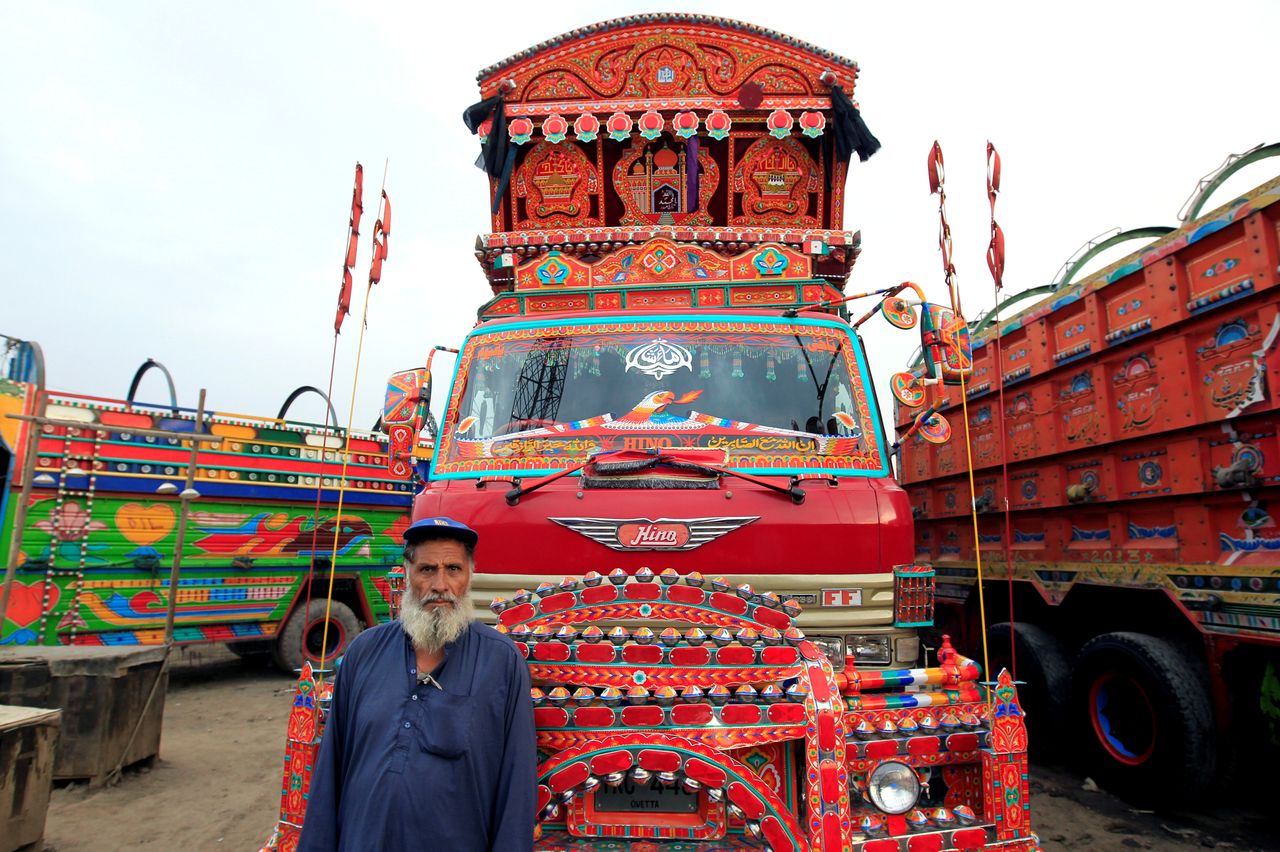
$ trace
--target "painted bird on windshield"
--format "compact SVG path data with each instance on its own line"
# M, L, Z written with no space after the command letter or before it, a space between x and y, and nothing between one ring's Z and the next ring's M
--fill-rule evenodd
M653 422L660 423L669 418L681 420L685 418L675 418L671 415L664 415L665 408L673 404L685 404L693 401L701 395L702 390L695 390L677 397L673 391L659 391L648 394L644 399L629 412L614 419L614 423L640 423Z

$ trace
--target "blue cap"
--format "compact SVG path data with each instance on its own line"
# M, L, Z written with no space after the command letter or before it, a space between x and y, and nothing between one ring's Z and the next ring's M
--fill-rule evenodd
M433 536L452 538L474 547L478 541L478 533L467 525L447 517L434 517L419 520L410 525L403 533L403 538L407 544L425 538L429 532Z

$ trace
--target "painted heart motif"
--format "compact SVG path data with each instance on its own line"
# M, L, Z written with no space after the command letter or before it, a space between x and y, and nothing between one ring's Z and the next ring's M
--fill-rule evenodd
M45 584L42 580L26 584L15 581L10 602L7 609L7 618L21 628L33 624L40 616ZM60 589L52 583L49 587L49 607L52 612L60 596Z
M120 506L115 515L116 526L127 540L139 546L151 545L163 539L174 529L176 518L172 508L164 504L153 504L145 506L139 503L133 502Z

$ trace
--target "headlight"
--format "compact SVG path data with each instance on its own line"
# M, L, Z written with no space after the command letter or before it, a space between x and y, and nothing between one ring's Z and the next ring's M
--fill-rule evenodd
M845 664L845 647L843 638L838 636L811 636L808 637L819 650L827 657L835 671L843 671Z
M917 802L921 789L919 779L914 769L903 763L895 761L887 761L875 767L868 780L868 794L876 808L888 814L902 814L912 809Z
M891 660L891 637L885 633L880 635L851 635L846 637L848 650L856 663L861 663L887 665Z

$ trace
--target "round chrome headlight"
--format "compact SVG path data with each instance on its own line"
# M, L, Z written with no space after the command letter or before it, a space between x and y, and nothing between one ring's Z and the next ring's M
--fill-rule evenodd
M875 767L868 780L868 794L876 807L887 814L902 814L910 810L915 806L921 790L919 779L914 769L903 763L895 761L887 761Z

